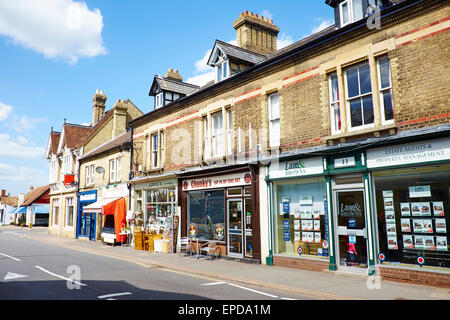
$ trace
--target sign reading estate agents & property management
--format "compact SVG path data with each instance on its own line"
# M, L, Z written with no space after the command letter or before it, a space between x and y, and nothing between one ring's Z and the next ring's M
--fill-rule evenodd
M386 147L369 150L367 152L367 168L373 168L384 167L401 165L416 164L427 162L441 161L450 159L450 139L447 138L443 139L439 139L422 142L412 143Z

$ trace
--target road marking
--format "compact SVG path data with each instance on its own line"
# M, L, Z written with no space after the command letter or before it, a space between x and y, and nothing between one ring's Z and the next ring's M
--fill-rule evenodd
M279 297L271 294L270 294L259 291L252 289L248 288L238 285L230 283L227 283L228 285L233 286L246 290L263 295L268 296L273 298L277 298Z
M108 299L110 298L120 296L130 295L133 293L127 292L122 292L124 293L119 293L104 295L96 297L100 299L114 300L116 299Z
M49 274L53 276L67 281L75 284L83 286L87 286L87 285L74 280L69 278L64 277L49 271L39 266L34 266L44 272Z
M28 277L27 275L23 275L14 273L8 272L5 277L4 280L10 280L18 278Z
M282 297L279 299L284 300L296 300L298 299L288 298Z
M214 282L210 283L202 284L204 286L211 286L215 285L226 284L226 282Z
M1 253L0 254L0 255L4 256L13 260L18 261L20 262L21 260L17 258L11 256Z

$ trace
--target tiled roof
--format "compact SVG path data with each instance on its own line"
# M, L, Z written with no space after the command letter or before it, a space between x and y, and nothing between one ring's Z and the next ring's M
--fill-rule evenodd
M24 200L21 206L28 206L30 205L48 191L50 190L50 186L48 185L40 187L39 187L31 191L24 196Z
M163 78L159 76L155 76L155 80L160 88L163 90L169 91L186 95L188 95L199 89L199 87L195 85L191 84L185 82L177 81L167 78Z
M56 154L57 152L59 142L60 140L61 134L62 133L53 131L50 133L50 137L51 141L50 140L51 146L51 153L52 153Z
M2 197L1 200L1 204L8 205L10 206L17 207L18 203L18 197L14 196L11 196L7 197Z
M120 146L124 144L124 143L131 142L131 131L127 131L121 135L101 145L87 153L82 157L79 159L85 159L102 153L111 150Z
M65 145L67 148L76 149L80 148L85 140L91 133L93 131L93 127L88 126L84 126L66 123L65 125L64 123L64 139Z
M218 45L223 52L228 56L226 57L231 57L248 62L253 63L251 64L256 64L264 60L265 60L265 55L264 55L247 50L237 46L232 45L228 43L218 40L216 40L216 45Z

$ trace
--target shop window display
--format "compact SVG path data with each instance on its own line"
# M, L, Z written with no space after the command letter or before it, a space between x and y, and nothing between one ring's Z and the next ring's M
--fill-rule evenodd
M417 264L417 258L421 255L425 260L425 265L448 268L450 267L450 255L448 243L448 229L450 210L449 196L450 190L450 165L421 168L407 169L375 172L373 176L375 185L379 240L379 251L385 254L387 262L394 263Z
M216 231L216 227L225 225L225 190L216 190L214 191L193 191L188 193L188 237L197 238L200 240L222 240Z
M297 257L300 256L311 256L327 258L328 254L327 240L328 234L327 230L328 224L326 209L326 187L323 179L303 179L302 181L275 183L275 253L281 255Z
M161 189L147 190L145 191L146 197L145 217L144 218L145 223L145 227L154 228L156 229L161 228L165 228L167 218L172 215L172 201L176 204L175 192L175 188L171 189ZM173 193L173 200L171 198L170 193ZM158 232L160 230L155 230Z

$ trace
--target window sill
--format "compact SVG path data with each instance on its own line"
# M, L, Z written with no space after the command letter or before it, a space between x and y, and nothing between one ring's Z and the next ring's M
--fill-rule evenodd
M143 172L145 174L149 174L160 173L164 171L164 168L162 167L157 167L159 168L154 168L148 169Z
M337 141L342 142L346 142L348 138L353 138L372 135L379 138L382 134L386 134L393 135L397 132L398 126L394 123L386 125L378 126L363 129L355 131L351 131L344 133L334 134L323 138L328 144L333 145Z
M210 165L216 163L225 163L226 161L226 156L217 156L219 157L204 158L203 160L203 164L208 165Z

